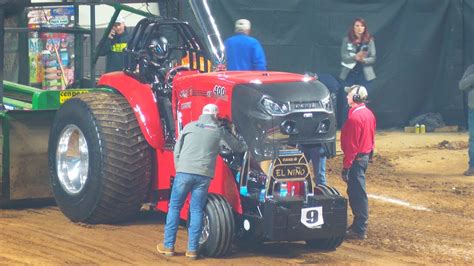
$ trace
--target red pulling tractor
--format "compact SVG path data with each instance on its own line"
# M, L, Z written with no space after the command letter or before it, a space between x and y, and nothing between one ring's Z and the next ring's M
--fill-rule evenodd
M335 249L344 239L347 222L347 201L332 187L314 184L305 156L294 146L301 144L330 143L335 141L335 117L329 92L322 83L307 76L278 72L224 72L203 73L210 69L210 54L189 25L176 19L146 18L137 24L126 51L126 71L105 74L98 83L99 90L79 95L65 102L56 114L49 140L49 166L54 196L62 212L73 222L98 223L113 223L122 221L135 214L143 203L151 202L156 210L166 212L175 173L172 150L175 138L186 124L198 118L204 105L214 102L219 108L221 118L227 120L234 133L248 143L249 149L243 154L236 154L224 149L218 159L215 174L209 190L210 194L205 210L204 226L200 242L205 255L217 257L225 255L233 242L259 243L263 241L288 241L305 240L312 248ZM260 161L272 160L269 169L260 165ZM186 206L180 216L187 220L189 210ZM177 66L184 57L189 61L188 66Z

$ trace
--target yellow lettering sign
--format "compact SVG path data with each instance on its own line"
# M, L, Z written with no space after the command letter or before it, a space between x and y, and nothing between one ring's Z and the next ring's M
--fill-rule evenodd
M75 96L81 94L89 92L86 90L64 90L59 92L59 98L60 104L62 104L67 100Z

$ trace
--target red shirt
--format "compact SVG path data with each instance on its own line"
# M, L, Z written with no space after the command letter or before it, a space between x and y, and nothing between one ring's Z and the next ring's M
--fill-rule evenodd
M343 167L346 168L350 168L357 154L362 153L369 153L375 148L375 140L376 120L374 115L370 109L369 109L363 104L356 105L350 108L348 114L348 118L341 130L341 148L344 154Z

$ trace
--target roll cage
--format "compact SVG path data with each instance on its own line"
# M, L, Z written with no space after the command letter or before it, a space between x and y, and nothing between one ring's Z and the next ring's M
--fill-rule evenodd
M150 83L148 72L153 71L150 64L151 58L149 51L149 46L152 40L161 36L166 36L170 43L169 49L170 55L161 67L166 69L182 64L182 59L187 58L189 67L191 70L198 70L202 72L206 72L210 69L209 55L207 50L191 26L187 23L174 18L150 17L142 20L137 24L125 51L125 72L133 76L142 82Z

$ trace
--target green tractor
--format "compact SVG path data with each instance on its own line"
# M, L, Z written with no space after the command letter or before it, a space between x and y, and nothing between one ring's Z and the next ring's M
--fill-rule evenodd
M146 17L154 16L152 14L118 3L142 3L143 1L64 1L38 1L24 0L0 0L0 46L0 152L1 156L0 165L0 206L6 206L27 200L51 200L53 196L50 184L48 165L48 138L56 112L63 103L74 96L92 91L111 91L104 88L94 88L95 80L95 75L91 75L90 80L84 79L84 61L82 55L85 51L83 39L86 35L91 47L96 47L91 51L90 70L94 74L99 54L93 51L99 51L119 14L123 10ZM51 90L44 90L24 84L28 84L29 69L28 54L22 51L28 51L28 41L27 34L31 32L39 32L47 34L65 33L74 35L74 48L76 55L74 63L74 80L78 81L72 86L81 89ZM89 6L91 15L89 28L80 27L76 18L72 27L56 28L42 27L34 30L26 25L26 8L31 7L39 9L52 6L73 6L77 18L79 13L79 6ZM96 46L95 9L97 4L107 4L112 6L115 10L99 44ZM19 66L15 71L4 69L5 61L12 59L6 57L13 48L23 52L15 56ZM11 79L16 73L20 73L18 84L4 79ZM22 17L21 22L12 26L9 22L13 21L18 17Z

